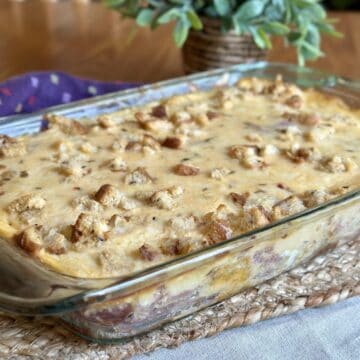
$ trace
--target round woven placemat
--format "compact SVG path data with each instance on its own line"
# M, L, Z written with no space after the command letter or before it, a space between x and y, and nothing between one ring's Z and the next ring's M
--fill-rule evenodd
M360 238L339 246L326 254L320 255L307 264L296 268L256 287L247 290L227 300L203 310L193 315L164 326L147 334L136 337L123 344L113 345L105 345L91 344L77 337L61 326L58 321L50 318L34 318L18 317L0 314L0 358L15 359L124 359L136 354L149 352L162 347L176 347L184 342L216 334L228 328L251 324L269 318L291 313L301 309L335 303L346 298L360 294Z

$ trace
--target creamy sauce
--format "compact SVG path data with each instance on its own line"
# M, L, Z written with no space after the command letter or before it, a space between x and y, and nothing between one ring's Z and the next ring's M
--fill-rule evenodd
M5 223L18 233L35 226L41 238L35 248L22 243L25 250L60 272L83 277L102 277L128 274L236 235L250 228L236 222L246 221L246 212L253 206L263 206L268 222L274 205L292 195L303 200L304 192L322 189L330 198L359 185L360 145L360 115L358 111L351 111L338 100L326 98L313 90L302 91L292 85L284 91L266 93L261 87L268 83L245 80L237 87L176 97L140 109L128 109L96 119L85 119L86 135L68 129L67 119L56 119L48 131L20 139L27 147L26 155L4 156L0 159L0 205ZM80 240L74 238L74 225L81 213L90 214L96 219L102 219L100 224L95 224L88 236L81 230ZM116 190L118 199L110 205L101 204L100 194L95 195L103 184L111 184ZM21 209L14 204L23 196L38 196L46 204L30 202ZM179 175L174 167L180 164L188 166L198 173L187 176ZM215 217L224 226L219 237L209 234ZM138 168L144 168L147 175L136 184L130 175ZM242 194L247 193L245 203L235 201L231 193ZM300 106L286 102L292 95L301 102ZM56 252L48 249L61 238L60 245L56 244ZM164 146L168 137L173 148ZM111 219L113 215L119 215L118 220ZM238 150L231 151L231 146L237 146ZM150 139L144 140L144 135L151 135ZM182 145L174 144L174 137ZM278 88L285 85L278 82Z

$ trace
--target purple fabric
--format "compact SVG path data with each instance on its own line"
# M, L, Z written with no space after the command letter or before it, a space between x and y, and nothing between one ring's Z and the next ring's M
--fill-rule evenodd
M103 82L83 79L60 72L33 72L11 78L0 84L0 116L5 116L14 114L27 113L51 106L70 102L107 93L134 87L139 86L139 84L132 83L112 82Z

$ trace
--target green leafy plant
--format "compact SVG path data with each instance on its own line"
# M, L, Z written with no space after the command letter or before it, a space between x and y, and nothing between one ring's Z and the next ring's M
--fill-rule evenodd
M303 66L306 60L314 60L323 54L320 48L321 34L328 34L334 36L341 36L334 28L333 24L334 20L327 18L326 13L319 0L203 0L113 0L103 0L106 5L119 11L123 16L134 18L139 26L149 26L153 29L160 25L175 21L175 26L173 32L173 36L177 46L181 47L187 39L190 29L201 30L203 26L201 18L206 17L221 19L221 30L225 33L232 30L238 35L251 34L258 47L270 49L272 45L271 36L278 36L283 37L285 42L295 47L297 51L298 63Z

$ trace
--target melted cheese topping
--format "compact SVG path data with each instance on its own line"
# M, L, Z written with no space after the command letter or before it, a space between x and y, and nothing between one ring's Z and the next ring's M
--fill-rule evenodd
M328 98L310 89L304 91L279 79L272 83L255 79L243 79L237 86L178 96L140 108L125 110L78 122L58 116L49 116L49 129L41 133L16 139L0 138L0 235L13 240L26 251L59 272L80 277L103 277L124 275L213 244L318 204L357 186L359 181L360 112L348 109L340 100Z

